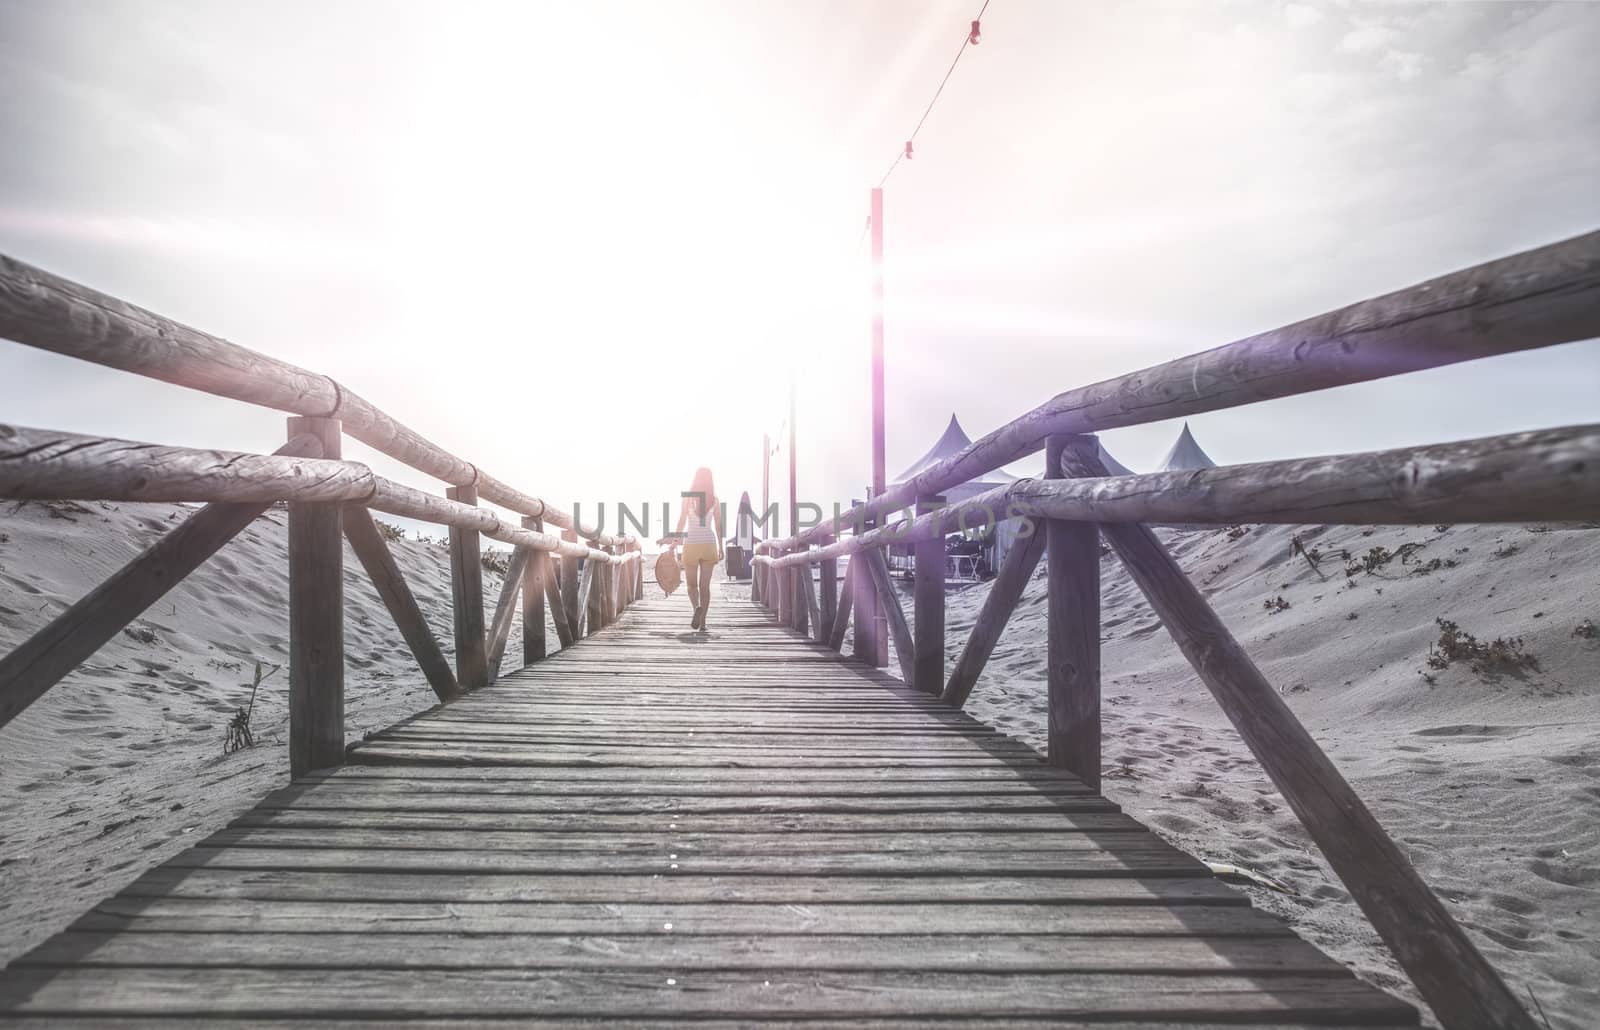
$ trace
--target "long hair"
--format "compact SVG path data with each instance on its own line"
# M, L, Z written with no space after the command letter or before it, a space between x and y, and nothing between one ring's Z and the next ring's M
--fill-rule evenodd
M707 467L700 467L695 471L689 493L699 496L684 499L695 510L695 515L702 516L716 509L718 503L715 491L712 471Z

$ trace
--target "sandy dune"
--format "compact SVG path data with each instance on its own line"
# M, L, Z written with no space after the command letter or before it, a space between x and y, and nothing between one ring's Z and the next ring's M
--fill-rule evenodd
M254 663L287 663L287 577L285 511L265 514L117 638L0 732L0 962L21 953L145 870L221 826L287 779L287 670L266 678L251 719L259 747L223 756L225 726L249 695ZM182 505L59 503L0 506L0 651L8 650L110 574L187 514ZM355 558L346 548L347 733L352 740L433 705L432 693ZM391 544L443 648L452 653L448 556L442 546L406 541ZM493 604L501 579L486 572L485 589Z

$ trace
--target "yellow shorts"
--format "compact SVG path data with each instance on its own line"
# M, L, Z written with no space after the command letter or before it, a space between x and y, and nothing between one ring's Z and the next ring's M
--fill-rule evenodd
M695 566L702 563L714 565L719 561L718 546L713 543L693 543L684 545L682 549L682 559L685 570L691 569Z

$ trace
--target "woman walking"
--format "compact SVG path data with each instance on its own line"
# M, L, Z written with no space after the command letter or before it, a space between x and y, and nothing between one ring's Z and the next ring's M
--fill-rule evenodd
M703 631L707 630L706 619L709 606L713 567L723 558L723 529L720 505L716 496L711 470L701 466L696 471L679 518L677 529L683 544L682 558L689 599L694 609L690 627Z

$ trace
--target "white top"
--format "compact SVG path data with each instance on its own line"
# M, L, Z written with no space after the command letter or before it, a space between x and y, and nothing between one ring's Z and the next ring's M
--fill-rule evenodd
M685 544L709 544L716 545L719 541L716 529L714 510L698 515L691 506L688 510L685 522Z

